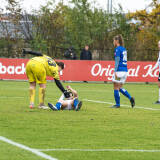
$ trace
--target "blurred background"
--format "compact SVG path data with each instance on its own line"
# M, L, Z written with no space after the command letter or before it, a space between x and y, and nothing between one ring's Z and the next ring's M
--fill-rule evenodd
M89 0L71 0L67 1L59 0L60 1L50 0L1 0L0 13L0 57L15 58L22 58L21 53L22 48L41 52L55 59L65 59L64 54L70 46L72 46L77 55L77 59L80 59L80 54L86 44L88 45L91 52L93 60L113 60L114 54L113 37L121 33L125 42L125 47L128 52L128 61L156 61L158 56L158 48L157 44L160 39L160 0L151 0L133 1L129 0L126 2L123 0L108 0L104 1L98 0L99 1Z

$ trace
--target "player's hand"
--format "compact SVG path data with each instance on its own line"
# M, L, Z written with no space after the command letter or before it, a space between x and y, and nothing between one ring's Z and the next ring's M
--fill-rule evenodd
M22 54L24 57L27 53L28 52L24 49L22 49Z
M115 78L119 78L116 73L115 71Z
M70 97L70 93L69 92L68 93L66 89L64 92L64 94L65 98L69 98Z
M68 85L67 84L67 89L70 90L72 88Z

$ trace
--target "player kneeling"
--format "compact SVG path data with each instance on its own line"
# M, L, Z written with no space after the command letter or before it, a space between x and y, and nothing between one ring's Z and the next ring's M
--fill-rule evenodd
M78 99L78 95L76 91L69 86L67 86L67 89L71 91L70 93L70 97L66 99L64 99L65 97L63 93L62 95L58 101L57 102L55 106L53 104L49 103L48 104L49 108L55 111L62 109L63 110L74 110L78 111L81 107L82 105L82 101L79 101Z

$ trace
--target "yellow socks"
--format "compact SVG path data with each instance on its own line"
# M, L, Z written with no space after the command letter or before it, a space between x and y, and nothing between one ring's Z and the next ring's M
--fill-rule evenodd
M33 103L34 105L35 93L35 89L29 89L30 104L31 103Z
M45 92L45 88L39 88L39 104L44 104Z
M45 92L45 88L39 88L39 102L40 106L43 106L44 104ZM34 108L34 104L35 94L35 89L29 89L30 105L30 108Z

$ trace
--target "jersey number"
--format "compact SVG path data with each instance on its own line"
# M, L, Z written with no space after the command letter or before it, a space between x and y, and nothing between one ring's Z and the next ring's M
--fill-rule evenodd
M123 53L123 64L127 64L127 51L123 51L122 55Z
M50 58L48 57L44 57L48 59L48 61L47 61L49 66L53 66L56 67L56 63Z

